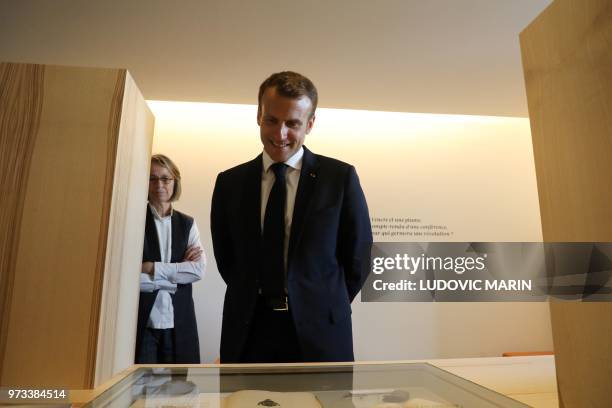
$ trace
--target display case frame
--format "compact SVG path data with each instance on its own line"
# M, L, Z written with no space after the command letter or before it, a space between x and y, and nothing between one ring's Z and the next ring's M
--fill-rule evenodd
M499 407L522 408L528 406L506 396L427 363L386 363L360 364L315 364L303 365L283 364L196 366L183 367L177 366L162 366L140 367L133 371L85 406L89 408L120 407L194 406L231 408L228 397L239 391L250 390L264 390L279 398L284 395L273 393L312 393L323 407L435 407Z

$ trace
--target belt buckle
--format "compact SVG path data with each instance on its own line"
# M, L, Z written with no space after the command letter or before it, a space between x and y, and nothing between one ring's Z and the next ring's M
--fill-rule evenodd
M284 299L284 304L282 307L274 308L271 310L276 311L288 311L288 300L287 296L282 297L283 301Z

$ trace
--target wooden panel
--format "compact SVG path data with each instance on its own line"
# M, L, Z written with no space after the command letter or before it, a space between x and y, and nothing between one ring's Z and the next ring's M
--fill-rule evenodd
M522 32L520 37L533 141L544 241L591 241L612 242L612 163L610 159L612 145L612 2L605 0L556 0ZM612 352L610 346L612 335L612 303L593 304L552 302L551 312L560 404L565 407L612 407L612 396L609 387L612 382Z
M24 200L31 157L40 121L42 106L44 70L42 66L28 65L10 65L3 63L0 66L0 181L5 193L0 201L0 333L8 333L17 249ZM6 345L6 336L0 334L0 363L4 361Z
M116 163L111 208L102 296L101 314L99 328L95 387L99 385L117 373L133 365L136 335L135 331L137 316L139 285L139 273L141 269L145 218L145 206L148 190L148 182L154 118L134 81L128 73L126 77L124 95L120 121Z
M608 160L612 149L612 47L612 2L603 0L556 0L520 35L533 141L543 231L546 241L596 241L607 242L612 239L612 185L609 181L612 174L612 160Z
M34 92L22 89L9 95L11 101L28 100L26 109L5 108L27 103L17 102L2 105L2 154L27 158L27 146L31 144L31 160L23 160L22 168L14 170L2 159L0 171L21 183L22 195L16 189L12 226L2 221L1 230L4 235L7 224L15 231L3 245L1 280L9 283L5 288L10 303L2 308L4 351L1 355L1 385L6 386L66 386L74 388L93 387L97 366L101 300L109 297L121 305L117 298L103 292L105 276L125 257L140 262L143 243L133 242L139 248L136 253L107 250L107 239L124 242L121 229L109 224L109 215L113 212L115 224L125 222L125 229L133 229L142 241L144 218L125 215L121 202L128 201L129 181L124 179L124 169L133 169L131 179L136 184L135 199L144 213L147 168L152 134L152 117L148 111L133 123L147 123L132 127L136 134L130 133L128 113L122 111L138 92L131 79L126 91L126 70L3 64L0 79L12 83L16 81L14 72L41 72L45 74L30 75L25 82L39 91ZM129 298L137 297L138 266L126 286L132 289ZM136 305L130 301L131 310L122 310L134 328ZM133 333L131 338L113 338L115 342L132 341L126 348L133 348ZM20 133L5 132L18 127L26 129ZM115 277L124 272L120 269L112 270ZM38 104L32 95L43 95ZM113 334L125 335L126 328ZM137 107L141 108L144 103L141 96ZM131 157L139 159L132 164Z
M4 357L2 385L69 385L82 387L91 382L92 360L90 339L97 317L95 299L96 280L101 276L99 239L106 220L104 194L110 167L112 176L114 161L112 154L114 134L109 134L108 122L116 83L120 79L116 70L82 70L75 68L45 67L42 112L32 157L23 208L12 297L12 305L7 336L7 349Z

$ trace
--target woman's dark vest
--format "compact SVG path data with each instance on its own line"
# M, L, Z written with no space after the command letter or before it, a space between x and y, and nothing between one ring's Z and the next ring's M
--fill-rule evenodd
M194 305L192 297L192 284L178 284L176 293L172 297L174 312L174 329L175 363L200 364L199 344ZM182 262L188 243L188 238L193 222L193 218L174 209L171 218L171 232L172 236L171 253L171 263ZM158 237L153 215L149 206L147 206L143 255L143 262L161 262L161 257ZM138 357L144 331L146 329L148 320L158 292L158 290L151 293L140 292L136 346L136 355Z

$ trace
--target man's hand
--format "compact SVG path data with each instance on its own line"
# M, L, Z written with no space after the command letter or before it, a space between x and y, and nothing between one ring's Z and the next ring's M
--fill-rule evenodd
M152 262L143 262L142 265L142 273L145 273L153 277L154 273L154 263Z
M187 248L187 249L184 256L183 262L195 262L199 261L203 252L203 251L200 247L196 246L191 246Z

